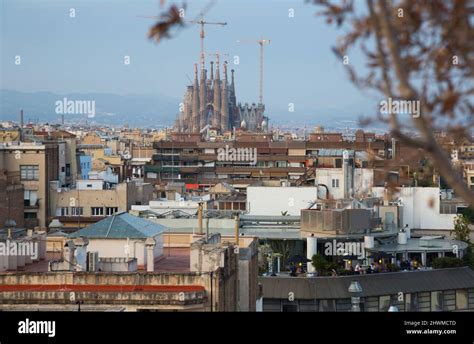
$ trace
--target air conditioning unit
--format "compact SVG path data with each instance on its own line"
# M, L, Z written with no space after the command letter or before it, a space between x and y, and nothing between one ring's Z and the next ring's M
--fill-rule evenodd
M98 268L99 262L99 257L98 252L88 252L87 255L87 271L93 272L97 272L99 267Z

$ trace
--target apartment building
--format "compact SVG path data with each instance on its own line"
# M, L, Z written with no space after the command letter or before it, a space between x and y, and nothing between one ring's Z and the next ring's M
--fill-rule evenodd
M81 228L117 213L130 210L132 205L137 205L148 204L152 197L152 188L151 184L128 182L114 184L108 183L103 179L91 179L87 180L80 180L74 189L59 187L57 182L50 183L50 212L54 218L58 219L65 227L74 228Z
M24 211L25 227L32 228L37 226L44 227L48 225L48 219L50 215L48 206L49 202L48 187L49 182L58 180L59 174L58 143L54 141L46 141L42 143L38 142L10 142L0 144L0 166L4 174L17 178L22 186L23 184L24 194L23 198L24 204Z

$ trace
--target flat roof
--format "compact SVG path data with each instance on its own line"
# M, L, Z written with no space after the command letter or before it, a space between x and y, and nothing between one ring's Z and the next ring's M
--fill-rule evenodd
M330 277L316 277L312 278L302 277L258 277L263 289L263 297L272 299L288 299L289 292L293 292L297 299L346 299L352 296L348 291L349 286L353 280L359 282L362 288L362 297L366 297L398 294L399 292L410 293L474 288L474 270L467 267L442 269L408 271L400 272Z
M407 244L390 243L376 246L372 249L368 249L369 251L378 252L388 252L392 253L409 251L412 252L453 252L453 249L457 247L458 250L464 250L467 248L467 244L461 241L456 240L436 239L417 239L413 238L407 240Z

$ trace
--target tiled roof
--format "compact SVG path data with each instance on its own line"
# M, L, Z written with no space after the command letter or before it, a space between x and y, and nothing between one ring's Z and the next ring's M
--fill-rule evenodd
M161 225L133 215L123 212L106 218L89 226L69 235L70 238L82 237L91 238L108 238L112 239L131 238L145 238L152 237L165 231L165 227Z

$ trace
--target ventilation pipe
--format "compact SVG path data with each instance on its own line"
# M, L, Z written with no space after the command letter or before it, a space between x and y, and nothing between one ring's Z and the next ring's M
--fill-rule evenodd
M312 260L312 257L317 254L317 238L313 236L315 235L311 233L311 236L307 237L307 259ZM307 269L308 273L315 273L316 271L313 265L309 262L308 261Z

